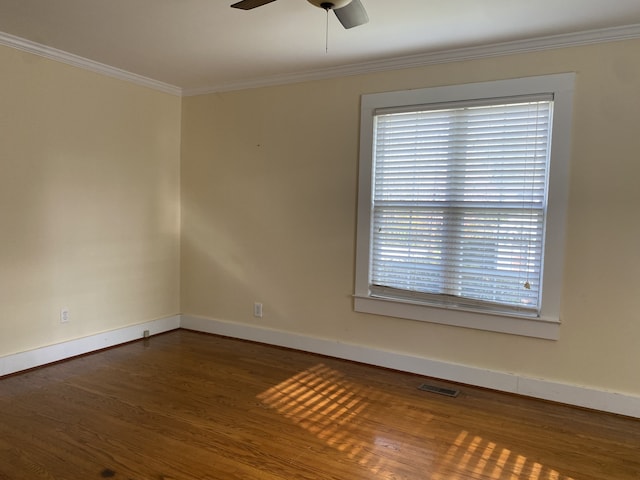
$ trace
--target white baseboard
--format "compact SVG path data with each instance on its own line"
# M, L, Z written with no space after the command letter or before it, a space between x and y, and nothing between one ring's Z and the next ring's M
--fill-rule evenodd
M95 351L142 338L144 330L149 330L150 335L161 333L180 328L180 316L176 315L93 335L31 350L6 356L0 358L0 376L6 375L26 370Z
M152 335L182 328L285 347L412 373L445 380L512 393L633 417L640 418L640 397L633 395L527 377L515 374L450 363L323 338L314 337L242 324L187 315L176 315L27 351L0 357L0 377L117 345L141 338L146 329Z
M597 410L633 417L640 418L640 397L632 395L522 376L515 374L450 363L331 340L253 326L187 315L181 315L181 328L281 346L403 371L440 379L481 387Z

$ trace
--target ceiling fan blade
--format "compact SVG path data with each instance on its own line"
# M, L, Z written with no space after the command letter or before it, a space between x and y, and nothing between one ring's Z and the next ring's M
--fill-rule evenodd
M343 7L338 9L333 9L338 19L344 28L348 29L365 24L370 20L360 0L352 0L350 3Z
M275 1L276 0L243 0L231 5L232 8L236 8L240 9L247 10L259 7Z

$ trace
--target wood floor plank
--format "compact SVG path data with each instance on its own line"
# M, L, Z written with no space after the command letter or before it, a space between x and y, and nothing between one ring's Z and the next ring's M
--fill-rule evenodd
M172 332L21 374L0 379L0 480L111 478L125 480L163 479L350 480L388 479L423 480L640 480L640 421L445 382L306 353L182 330ZM461 390L456 399L417 390L425 382Z

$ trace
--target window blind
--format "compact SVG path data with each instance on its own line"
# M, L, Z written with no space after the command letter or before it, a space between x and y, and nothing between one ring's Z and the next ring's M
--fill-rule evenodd
M551 95L534 98L497 100L489 104L451 104L435 108L419 107L407 110L375 112L371 247L369 287L372 295L499 311L503 310L538 315L540 306L550 136L553 101Z

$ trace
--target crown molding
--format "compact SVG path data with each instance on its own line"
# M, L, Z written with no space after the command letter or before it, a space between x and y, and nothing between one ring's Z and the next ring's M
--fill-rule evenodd
M279 85L380 72L440 64L516 54L610 42L636 39L640 38L640 24L541 37L469 47L445 50L360 63L337 67L265 77L251 80L200 88L184 89L182 93L186 97L213 93Z
M176 96L193 96L206 94L296 83L340 77L374 73L439 64L555 49L618 41L630 40L640 38L640 24L593 30L477 46L444 50L335 67L258 78L203 87L185 89L91 60L6 33L0 31L0 45L11 47L63 63L122 80Z
M173 95L182 96L182 89L178 87L101 63L50 47L25 39L2 32L0 32L0 44L66 64L77 67L114 78L122 80Z

